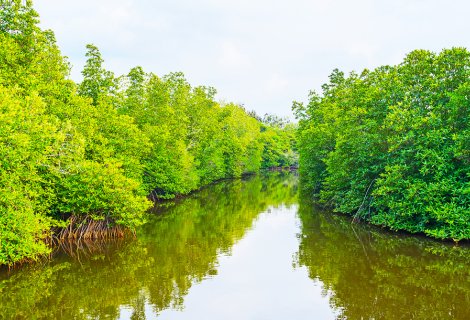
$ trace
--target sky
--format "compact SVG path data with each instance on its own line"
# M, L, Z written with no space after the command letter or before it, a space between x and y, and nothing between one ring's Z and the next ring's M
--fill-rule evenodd
M470 1L460 0L285 0L88 0L75 1L53 0L33 0L34 6L40 15L41 27L55 31L59 47L72 65L71 78L76 81L81 81L81 71L85 62L86 44L92 43L99 48L105 61L105 67L118 75L127 74L132 67L142 66L144 70L162 76L171 72L182 71L192 85L211 86L217 88L217 100L242 104L247 110L254 110L260 115L267 113L292 118L291 107L293 101L307 101L309 90L319 90L333 69L337 68L346 73L400 63L407 53L418 48L439 52L444 48L459 47L470 48Z

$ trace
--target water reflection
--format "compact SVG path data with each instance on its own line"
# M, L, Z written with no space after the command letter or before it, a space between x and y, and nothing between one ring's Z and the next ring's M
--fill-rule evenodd
M352 225L347 218L313 209L313 205L301 197L297 200L297 179L294 174L274 173L269 175L219 183L174 203L170 202L152 214L149 223L139 230L137 240L132 239L98 243L65 244L52 261L25 267L13 272L0 271L0 319L258 319L470 319L470 248L463 245L459 247L422 238L398 235L359 224Z
M160 210L152 216L148 224L138 232L138 241L120 241L102 246L102 250L89 250L70 247L68 251L76 252L74 258L60 253L52 262L27 267L9 274L0 272L0 319L118 319L123 309L131 310L130 315L131 319L144 319L148 305L154 315L167 308L183 308L183 299L193 284L217 275L218 257L222 253L229 254L232 247L251 227L258 214L270 206L296 203L296 177L290 174L278 173L265 177L259 176L248 179L219 183L176 203Z
M298 249L299 242L297 236L299 229L299 222L297 216L297 205L288 207L284 206L269 209L257 218L253 228L233 247L231 256L223 256L219 258L218 275L193 287L185 298L184 310L168 309L162 312L159 319L165 320L192 319L216 320L263 319L310 319L314 316L319 319L334 319L334 315L329 306L328 299L321 296L321 288L310 282L305 268L292 269L292 257Z
M470 319L470 247L464 245L459 247L422 238L394 234L359 224L351 224L350 220L344 217L312 209L312 204L303 200L300 204L299 215L302 222L301 242L297 256L297 264L308 268L310 278L319 280L323 285L324 294L330 294L330 303L339 313L338 318L343 319Z

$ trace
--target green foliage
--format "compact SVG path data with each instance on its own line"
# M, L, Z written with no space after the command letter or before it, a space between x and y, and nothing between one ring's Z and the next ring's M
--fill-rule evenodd
M296 139L295 135L297 130L297 125L289 122L286 120L270 115L266 114L262 120L262 129L261 127L262 134L261 139L263 147L262 158L262 162L261 166L264 168L289 167L298 167L298 159Z
M330 83L324 85L322 97L312 92L308 106L297 103L293 107L300 120L298 138L301 172L308 187L321 201L334 207L336 211L349 213L377 224L392 228L424 233L437 238L470 239L470 196L468 191L470 182L469 149L469 86L470 54L465 49L456 48L444 51L437 55L423 50L410 53L400 65L392 67L380 67L373 71L365 70L360 76L352 72L347 78L336 69L330 77Z
M136 67L126 76L120 78L117 107L119 113L132 117L141 130L152 144L147 155L143 160L144 168L144 187L155 198L171 198L178 194L185 194L202 186L221 179L258 171L261 167L262 145L260 122L248 115L243 108L233 104L221 105L214 100L215 89L204 87L191 87L182 73L172 73L161 78L151 73L146 74L141 67Z
M104 61L101 56L101 54L96 46L89 44L86 47L88 51L86 52L87 61L82 72L84 79L80 84L78 90L79 94L90 98L93 100L93 104L97 104L99 100L105 98L111 94L116 85L113 73L104 69L102 65Z
M145 198L150 195L153 200L186 194L214 181L258 171L262 165L262 155L266 141L261 134L261 123L235 104L221 105L215 101L215 88L191 87L182 73L172 73L163 77L145 73L140 67L132 69L127 76L117 78L103 66L104 61L97 47L88 44L82 82L78 85L68 79L69 66L56 44L53 32L41 30L38 26L39 21L30 1L14 1L0 0L0 239L0 264L10 264L34 258L49 251L43 240L51 236L51 228L71 226L73 221L101 220L133 229L145 222L145 213L152 203Z
M46 166L48 162L46 155L49 142L54 139L55 127L49 116L44 114L44 105L37 96L29 97L20 97L15 90L5 88L0 86L0 224L0 265L18 261L24 259L34 259L38 253L47 253L48 249L41 240L45 237L51 222L45 215L43 202L45 190L41 188L40 166Z

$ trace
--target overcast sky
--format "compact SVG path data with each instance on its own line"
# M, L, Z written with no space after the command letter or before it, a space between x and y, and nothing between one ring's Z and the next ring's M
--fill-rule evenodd
M260 114L273 113L282 116L291 116L291 104L293 100L306 101L309 89L319 89L334 68L347 72L389 64L398 64L408 52L415 49L426 49L438 52L443 48L459 46L470 48L470 1L458 0L288 0L95 0L67 1L61 0L34 0L35 8L40 13L42 27L54 30L60 47L73 66L72 79L81 81L81 72L85 59L85 45L91 42L99 47L108 69L118 75L125 74L133 67L140 65L148 72L153 72L160 76L175 71L182 71L192 85L208 85L218 89L218 99L239 103Z

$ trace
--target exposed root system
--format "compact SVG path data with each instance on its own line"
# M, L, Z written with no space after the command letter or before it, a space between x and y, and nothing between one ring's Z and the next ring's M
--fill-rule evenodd
M80 216L72 215L67 220L67 227L58 229L53 234L53 241L76 240L93 240L102 239L121 238L126 235L133 234L131 230L122 226L118 225L110 218L106 218L102 220L95 220L89 216Z

